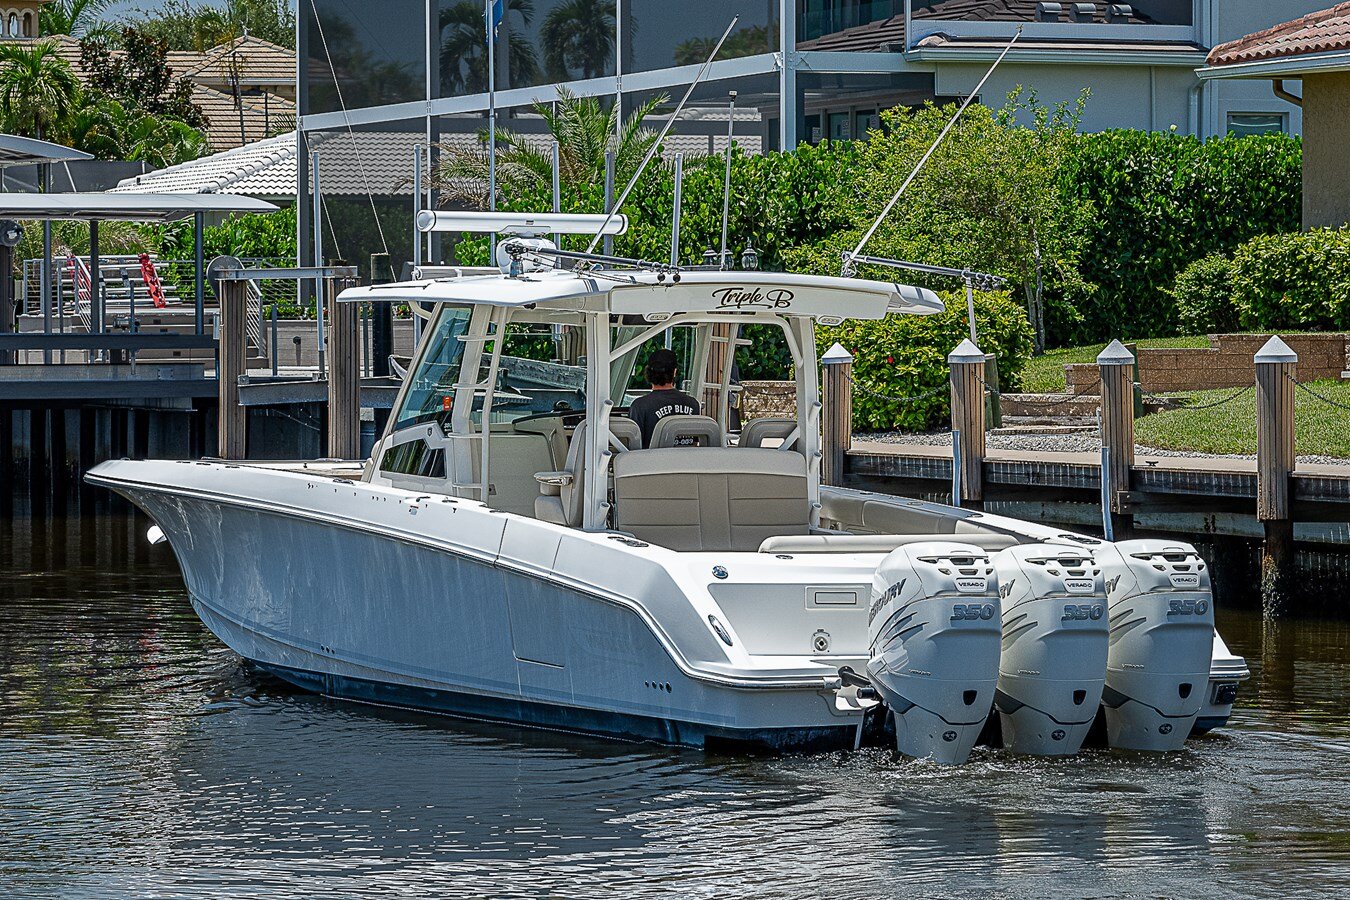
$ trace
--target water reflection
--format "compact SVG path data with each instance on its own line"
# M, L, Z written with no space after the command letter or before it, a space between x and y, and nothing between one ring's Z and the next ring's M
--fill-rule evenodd
M1310 620L1264 625L1257 614L1224 609L1219 621L1234 650L1247 656L1255 672L1230 729L1165 757L1092 750L1070 760L1033 760L980 749L969 765L953 769L898 759L883 751L780 758L743 758L574 737L365 708L299 693L248 668L201 628L186 603L171 552L144 544L142 523L123 510L69 519L18 512L0 527L0 877L13 897L31 894L190 896L319 893L381 895L433 885L439 894L505 896L616 894L775 897L995 894L1103 896L1313 892L1345 879L1350 852L1347 623Z

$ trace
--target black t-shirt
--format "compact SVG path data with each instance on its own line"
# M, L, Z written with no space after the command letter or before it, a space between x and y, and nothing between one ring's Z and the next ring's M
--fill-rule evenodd
M654 390L633 400L629 410L629 417L638 424L641 431L644 449L649 446L657 422L662 418L672 415L699 415L700 406L697 400L678 390L672 388L663 390Z

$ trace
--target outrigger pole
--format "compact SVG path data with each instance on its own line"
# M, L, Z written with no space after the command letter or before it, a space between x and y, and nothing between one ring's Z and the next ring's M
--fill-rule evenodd
M854 263L860 259L863 249L883 221L938 148L969 106L979 94L984 85L1006 56L1022 33L1023 29L1020 24L1013 37L940 133L934 142L920 159L904 182L892 197L852 251L845 254L842 272L846 277L852 275L855 268Z
M621 194L608 212L605 223L619 210L645 169L660 147L667 134L697 86L702 80L726 40L739 21L739 15L735 15L714 48L696 74L678 105L668 119L637 169ZM592 253L601 239L604 229L603 225L587 247L586 254Z

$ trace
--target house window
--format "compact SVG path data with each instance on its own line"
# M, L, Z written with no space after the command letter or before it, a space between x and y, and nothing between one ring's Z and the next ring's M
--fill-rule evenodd
M1229 113L1227 117L1227 134L1237 136L1244 136L1268 133L1284 133L1286 129L1286 119L1284 114L1278 113Z
M850 126L850 115L847 111L840 113L829 113L828 118L828 138L832 141L844 141L849 140L853 137Z

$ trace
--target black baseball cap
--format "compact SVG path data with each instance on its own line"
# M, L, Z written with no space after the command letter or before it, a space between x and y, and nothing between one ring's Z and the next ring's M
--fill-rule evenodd
M654 351L648 359L646 364L649 369L660 371L673 371L677 369L679 362L678 357L671 349L661 348Z

